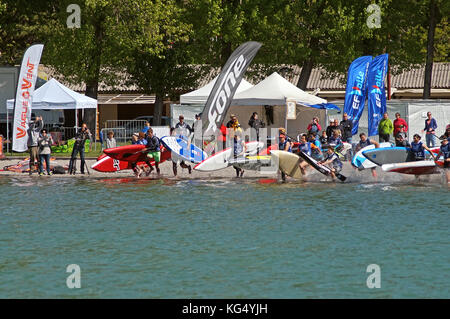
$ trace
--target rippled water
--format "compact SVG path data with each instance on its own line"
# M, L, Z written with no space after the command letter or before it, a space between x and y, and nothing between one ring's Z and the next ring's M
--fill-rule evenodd
M37 298L69 297L108 298L411 298L450 298L449 188L439 185L416 184L412 185L339 183L260 184L257 179L236 180L161 180L57 178L49 179L2 177L0 181L1 216L0 221L0 297ZM66 266L77 263L81 268L81 289L68 289L66 285ZM378 264L381 268L381 289L367 289L368 264Z

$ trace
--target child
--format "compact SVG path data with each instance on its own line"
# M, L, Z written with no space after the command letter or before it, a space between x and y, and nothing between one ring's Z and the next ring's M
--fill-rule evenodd
M326 130L322 131L322 134L320 138L319 139L320 143L323 145L328 143L328 139L326 131L324 131Z
M325 155L325 159L323 161L319 162L320 164L325 165L331 164L331 176L334 181L336 177L336 173L339 173L342 169L343 165L339 158L339 157L334 151L333 147L329 146Z
M114 137L114 133L113 131L109 131L107 134L106 143L106 147L107 149L111 148L115 148L117 145L116 146L116 141Z
M39 156L40 160L39 165L39 176L40 176L44 175L43 162L45 159L47 174L52 176L52 172L50 170L50 163L51 145L53 144L53 140L51 136L52 135L47 135L47 131L48 130L44 129L41 131L42 137L38 138Z

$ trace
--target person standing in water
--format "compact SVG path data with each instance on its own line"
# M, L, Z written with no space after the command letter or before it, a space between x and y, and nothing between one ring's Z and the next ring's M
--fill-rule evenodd
M33 169L37 168L35 162L40 166L39 154L39 148L38 141L40 137L40 133L44 126L44 123L42 117L36 117L34 122L30 122L28 133L28 142L30 158L29 159L29 169L30 167L29 175L32 175Z
M153 159L155 163L155 167L158 175L160 175L160 170L159 166L160 158L160 146L159 139L155 136L153 134L153 129L149 128L147 132L147 137L146 139L147 143L147 147L145 150L147 153L146 163L149 167L150 168L147 174L148 177L153 170L153 168L150 162L152 158Z
M287 140L286 135L282 133L280 133L279 136L279 140L278 149L284 151L293 153L292 152L292 144L291 142ZM286 174L283 172L281 172L281 177L283 181L286 181Z
M175 153L170 153L172 154L171 157L173 172L174 176L177 176L177 164L179 160L176 155L173 154ZM190 175L192 173L192 169L190 165L188 165L183 161L185 160L180 160L180 166L183 168L187 168ZM176 130L173 128L171 128L171 135L174 136L176 135Z
M87 139L92 140L92 135L90 131L85 123L83 123L81 129L80 128L75 137L75 141L69 164L69 174L75 174L75 170L74 163L77 157L78 153L80 154L81 164L80 170L82 175L84 174L85 162L85 143ZM90 143L90 150L92 147L92 143Z
M412 141L411 146L410 157L409 155L407 161L418 161L425 160L425 150L426 150L430 153L434 160L435 159L436 159L435 155L433 154L429 148L426 145L425 146L421 140L421 136L417 134L414 134L413 139L413 143Z
M379 148L380 146L380 144L374 140L368 139L365 133L360 133L359 138L360 136L360 140L357 144L355 150L355 152L358 152L365 147L369 146L370 145L375 145L375 148ZM371 168L371 172L372 176L376 179L377 178L376 167L372 167L374 168Z
M439 158L442 154L444 158L444 169L446 177L447 184L450 183L450 145L449 138L442 140L439 153L437 155L435 159L435 160L439 159Z
M239 127L234 129L233 144L233 153L234 159L236 159L244 156L246 149L245 141L242 138L242 129ZM233 165L236 171L236 177L242 177L244 173L243 169L235 165Z
M338 155L334 152L334 148L331 146L329 146L325 155L325 159L318 164L327 165L331 164L331 176L333 180L333 182L336 178L336 173L338 173L342 170L343 166L342 162L340 160Z

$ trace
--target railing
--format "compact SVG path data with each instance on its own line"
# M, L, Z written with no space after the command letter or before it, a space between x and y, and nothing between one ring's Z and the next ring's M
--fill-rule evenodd
M146 120L107 120L105 123L105 128L102 129L102 131L105 130L121 128L124 129L123 136L126 140L131 140L132 135L143 130L146 122ZM107 138L104 134L103 139Z
M117 146L119 146L119 144L126 144L129 139L126 135L126 129L124 128L103 128L100 132L102 138L101 139L101 144L102 150L106 148L106 141L107 135L109 132L113 132L115 136L113 136L116 141Z

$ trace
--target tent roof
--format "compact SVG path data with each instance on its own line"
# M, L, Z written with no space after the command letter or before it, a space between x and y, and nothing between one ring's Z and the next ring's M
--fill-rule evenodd
M209 95L212 90L215 83L218 77L217 75L215 78L206 85L194 91L184 94L180 96L180 104L206 104ZM244 91L254 86L243 78L236 91L236 94Z
M242 92L236 94L233 98L232 105L282 105L286 103L286 99L294 100L299 104L308 106L327 103L326 100L307 93L300 89L275 72L268 77L256 85Z
M74 109L97 108L97 100L78 93L66 87L53 78L38 89L34 91L32 99L32 109ZM7 100L7 109L14 109L14 99Z

